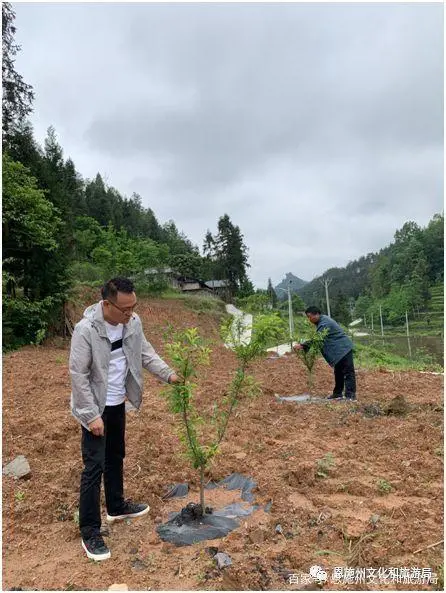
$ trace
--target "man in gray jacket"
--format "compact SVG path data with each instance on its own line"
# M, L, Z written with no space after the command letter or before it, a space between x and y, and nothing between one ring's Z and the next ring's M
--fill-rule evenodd
M94 560L103 560L110 557L110 552L101 535L100 491L103 474L108 522L141 516L149 512L149 506L124 500L123 487L123 462L125 455L125 399L129 400L134 407L140 408L143 390L142 367L167 383L179 382L178 377L156 353L144 335L140 319L134 312L137 302L133 283L125 278L117 277L107 282L102 289L102 301L87 308L82 319L75 327L72 337L70 359L70 371L72 384L71 407L72 413L82 426L81 448L84 465L80 487L79 522L83 547L88 557Z
M349 400L356 400L356 381L353 357L353 343L336 321L325 315L322 315L320 310L316 307L312 306L307 308L305 312L310 322L316 325L317 332L327 329L328 331L325 337L322 349L322 354L326 361L334 368L335 382L333 393L327 399L341 399L343 396L344 384L345 386L345 398ZM295 350L303 349L306 350L309 346L309 342L293 346Z

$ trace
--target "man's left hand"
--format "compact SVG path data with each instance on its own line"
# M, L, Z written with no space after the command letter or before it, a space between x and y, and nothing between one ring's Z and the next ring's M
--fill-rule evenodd
M170 375L169 380L168 378L168 383L171 384L177 384L181 383L181 381L179 377L174 373L175 374Z

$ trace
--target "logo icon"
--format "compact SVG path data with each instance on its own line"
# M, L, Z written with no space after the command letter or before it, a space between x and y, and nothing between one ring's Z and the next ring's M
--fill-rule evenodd
M328 576L326 571L322 567L317 565L312 565L309 570L309 573L315 580L323 582L327 580Z

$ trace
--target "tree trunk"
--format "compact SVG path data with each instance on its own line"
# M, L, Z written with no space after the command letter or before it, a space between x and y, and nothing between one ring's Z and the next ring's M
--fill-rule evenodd
M312 371L309 371L308 374L308 389L310 396L311 394L311 393L313 385L313 375Z
M202 508L203 516L205 512L204 489L204 466L200 466L200 503Z

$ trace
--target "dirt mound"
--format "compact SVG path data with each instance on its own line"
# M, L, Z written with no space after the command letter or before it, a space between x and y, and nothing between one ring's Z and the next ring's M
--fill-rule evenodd
M409 405L404 396L398 395L392 399L389 404L385 406L384 410L385 414L390 415L403 416L407 414L411 409Z
M413 411L403 416L347 412L345 403L302 405L276 402L274 394L291 395L306 389L306 374L294 355L256 362L251 372L262 385L263 394L240 405L231 421L226 440L207 477L217 482L235 471L251 476L257 484L255 498L261 509L241 522L240 527L222 539L181 548L160 541L155 528L188 502L198 502L198 476L188 465L175 430L175 422L160 394L162 384L146 373L144 403L141 413L129 412L127 425L126 496L151 504L151 515L132 522L111 524L107 541L111 549L112 559L98 564L88 561L81 548L76 521L81 464L79 427L69 413L68 343L26 348L3 357L3 464L23 453L31 464L32 478L26 481L3 477L3 588L82 590L107 589L112 583L126 583L132 590L223 590L296 589L287 579L290 573L305 572L315 563L327 569L348 564L375 567L419 566L435 568L444 562L441 545L413 555L414 551L442 539L443 484L442 471L442 415L437 410L441 407L442 377L411 372L362 372L358 374L358 405L372 405L381 410L401 393ZM218 317L186 309L181 301L143 300L138 308L149 340L163 356L163 333L168 322L179 328L195 326L214 343L212 364L200 378L197 399L208 409L212 399L222 395L235 368L234 356L219 342ZM313 391L316 396L330 393L333 380L331 368L318 360ZM161 500L169 483L189 483L188 499ZM230 555L233 564L220 571L206 549L211 545ZM236 502L239 493L227 491L224 500L212 500L219 493L209 490L207 505L214 506ZM315 472L329 452L333 463L328 472ZM357 589L357 585L330 584L330 588ZM270 512L262 510L271 502ZM396 588L411 588L403 583Z

